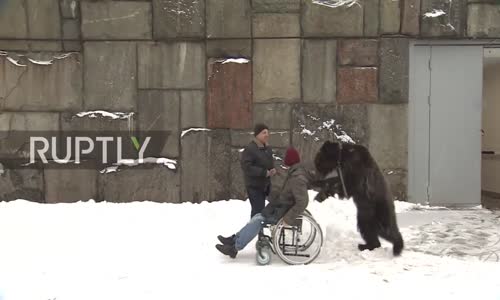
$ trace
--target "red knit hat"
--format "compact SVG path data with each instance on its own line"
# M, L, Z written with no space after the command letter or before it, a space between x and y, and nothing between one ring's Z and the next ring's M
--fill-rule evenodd
M292 166L300 162L300 156L298 152L295 148L291 147L289 147L286 152L285 158L284 161L285 165L290 166Z

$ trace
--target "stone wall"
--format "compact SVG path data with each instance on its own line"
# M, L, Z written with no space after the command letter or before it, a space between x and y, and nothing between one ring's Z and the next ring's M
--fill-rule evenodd
M41 164L29 169L9 169L6 165L0 176L0 200L25 199L51 203L93 199L119 202L145 200L172 202L214 200L245 197L239 164L239 151L251 138L251 129L256 122L266 122L272 129L271 142L280 157L289 144L297 145L305 160L310 160L323 141L332 137L331 119L358 143L368 146L391 183L396 197L405 200L407 159L408 47L412 38L500 38L500 4L493 0L353 0L351 4L334 7L336 0L159 0L124 1L44 0L0 0L0 92L0 153L23 156L22 146L9 139L8 131L25 130L161 130L169 133L161 154L178 161L176 170L154 165L137 170L132 167L106 174L89 167L80 170L48 167ZM76 113L91 110L134 113L129 119L74 119ZM223 63L225 58L247 58L247 63ZM181 136L182 131L194 127L211 131L192 131Z

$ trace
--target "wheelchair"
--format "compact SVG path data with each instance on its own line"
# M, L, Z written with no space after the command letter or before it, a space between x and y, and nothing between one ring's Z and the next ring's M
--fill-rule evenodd
M256 258L258 265L266 265L270 263L272 254L277 255L281 260L290 265L295 265L308 264L312 262L319 256L323 242L323 234L319 225L310 214L307 210L297 218L299 226L283 226L283 219L279 220L276 224L265 224L259 235L256 245L257 254ZM265 233L270 231L270 235Z

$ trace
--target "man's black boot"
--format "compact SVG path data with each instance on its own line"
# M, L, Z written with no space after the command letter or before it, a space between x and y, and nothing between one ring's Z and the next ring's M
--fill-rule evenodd
M222 253L229 256L234 259L236 256L238 252L234 246L235 245L223 245L217 244L216 246L217 250L218 250Z
M220 235L217 237L220 242L225 245L234 245L235 243L235 235L233 235L229 237L224 237Z

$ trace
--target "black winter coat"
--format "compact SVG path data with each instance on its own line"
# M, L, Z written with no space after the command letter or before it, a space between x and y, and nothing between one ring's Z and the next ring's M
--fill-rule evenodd
M256 188L265 191L271 184L270 177L267 177L267 171L274 168L274 161L271 147L267 146L259 147L254 140L247 145L242 153L241 160L241 166L243 171L245 184L248 187Z

